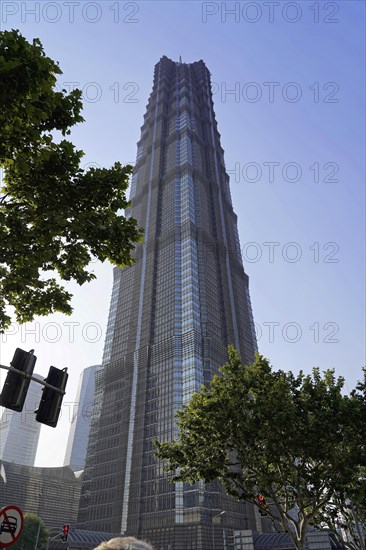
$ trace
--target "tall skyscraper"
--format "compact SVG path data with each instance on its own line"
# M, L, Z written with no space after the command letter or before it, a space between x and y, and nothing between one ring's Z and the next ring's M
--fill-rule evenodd
M64 461L64 466L68 466L75 471L84 469L88 440L90 430L92 409L95 390L95 375L97 370L102 367L99 365L94 365L83 370L80 377L74 408Z
M22 413L16 412L0 407L3 412L1 417L0 428L0 459L6 461L27 466L34 466L41 426L41 424L36 422L34 412L38 407L41 398L43 386L31 380L28 390ZM33 376L43 380L42 376L34 374Z
M251 361L257 348L248 289L248 278L243 269L235 214L233 210L222 148L214 113L209 72L203 61L188 64L172 61L164 56L155 67L154 82L143 123L131 185L132 206L129 212L145 230L145 241L137 246L134 253L136 264L124 270L115 269L103 364L96 390L96 404L91 431L78 520L80 527L139 535L152 542L157 549L174 550L186 549L211 550L216 533L215 549L223 548L223 528L231 536L235 530L255 528L257 519L252 506L238 503L224 495L218 483L189 485L180 483L172 484L154 454L153 438L168 442L177 436L175 413L204 384L208 384L212 377L227 360L227 347L229 343L236 347L244 361Z

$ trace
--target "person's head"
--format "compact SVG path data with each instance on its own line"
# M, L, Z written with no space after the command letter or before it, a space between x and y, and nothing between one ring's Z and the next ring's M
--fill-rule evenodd
M153 550L153 547L149 544L143 541L137 539L133 537L118 537L102 543L94 550Z

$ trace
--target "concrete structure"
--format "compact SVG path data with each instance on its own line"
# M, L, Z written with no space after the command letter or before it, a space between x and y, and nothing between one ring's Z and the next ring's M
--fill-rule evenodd
M34 466L41 426L41 424L36 422L34 412L38 407L41 398L43 386L31 380L28 390L22 413L0 407L2 414L0 424L0 460L7 461L29 466ZM43 380L42 376L34 374L37 378Z
M101 368L101 365L97 365L86 368L82 371L79 382L73 416L71 420L71 425L64 461L64 466L68 466L75 471L79 471L84 469L89 434L90 430L91 416L95 390L95 375L97 370Z
M63 526L66 522L75 525L80 495L81 479L75 476L74 472L68 467L45 468L41 467L32 467L0 461L0 507L12 504L18 505L24 513L33 513L41 516L47 527Z
M176 437L175 413L203 384L207 384L227 359L227 345L233 343L244 361L252 361L257 348L248 287L248 277L244 271L237 228L237 218L233 210L222 148L213 107L210 74L203 61L186 64L163 57L155 67L154 83L144 119L131 186L132 207L128 212L145 230L145 240L134 250L135 264L125 270L115 269L102 369L97 382L96 401L84 476L78 524L82 528L126 533L147 539L157 548L212 550L212 541L216 534L216 550L224 546L218 534L223 525L229 534L238 529L261 529L261 518L251 505L235 501L224 494L219 484L189 486L181 483L172 484L154 454L153 438L168 442ZM221 524L214 520L221 511L225 511Z

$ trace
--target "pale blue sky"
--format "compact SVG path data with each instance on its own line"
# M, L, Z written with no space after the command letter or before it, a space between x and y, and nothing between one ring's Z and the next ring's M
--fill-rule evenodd
M189 63L203 58L212 74L215 110L231 184L233 203L236 212L245 268L250 278L250 290L260 349L277 368L308 371L314 366L336 369L352 388L365 361L365 82L364 78L365 8L364 1L232 2L119 2L106 0L102 2L2 2L2 28L19 28L27 38L40 37L47 54L59 62L63 72L60 85L76 81L84 90L84 124L73 130L72 141L86 153L85 160L109 167L114 161L133 162L143 116L152 85L154 66L162 55ZM45 376L50 363L60 368L69 366L70 378L65 402L74 401L79 374L83 368L101 361L112 279L110 266L96 266L98 281L75 291L73 318L54 316L41 319L25 328L34 330L34 334L17 331L1 343L1 363L8 364L16 346L36 349L38 371ZM37 464L61 465L69 426L67 407L57 429L43 428ZM274 171L274 181L270 181L270 164ZM270 326L275 334L270 339Z

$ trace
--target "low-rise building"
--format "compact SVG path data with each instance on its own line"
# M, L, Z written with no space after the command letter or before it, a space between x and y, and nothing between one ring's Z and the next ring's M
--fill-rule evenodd
M0 508L9 505L18 505L24 513L33 513L41 516L47 528L62 526L65 522L75 526L77 515L80 495L81 479L75 475L70 467L34 467L17 464L12 462L0 461Z

